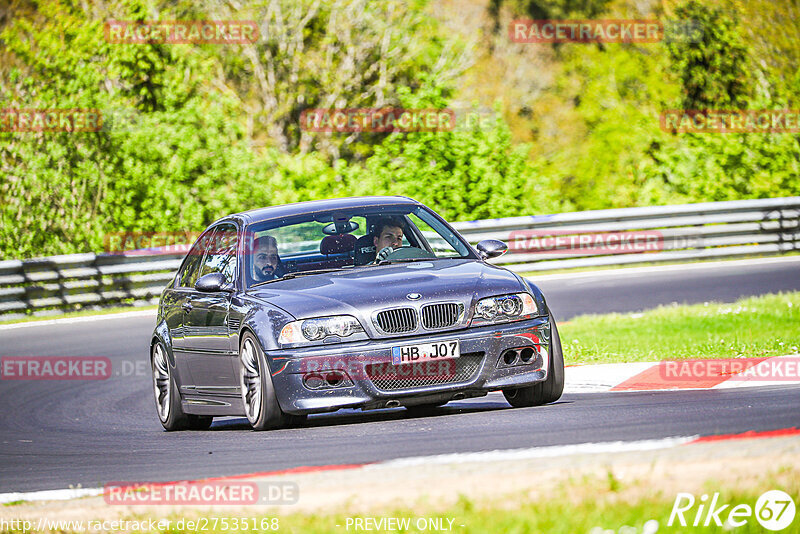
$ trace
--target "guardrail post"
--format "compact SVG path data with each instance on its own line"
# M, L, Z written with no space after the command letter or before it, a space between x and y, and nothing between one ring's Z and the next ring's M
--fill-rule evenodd
M25 313L33 311L33 304L31 298L31 293L30 288L28 284L32 282L28 274L26 267L26 262L23 261L20 267L20 273L23 278L23 286L25 290L22 299L25 303L26 308Z

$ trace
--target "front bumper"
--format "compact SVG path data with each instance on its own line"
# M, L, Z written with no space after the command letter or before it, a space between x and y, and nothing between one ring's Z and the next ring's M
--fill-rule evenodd
M550 318L546 316L524 321L409 337L374 340L271 351L268 355L276 396L283 411L293 414L328 412L344 408L358 408L367 409L440 402L461 398L484 395L490 391L531 385L546 379L550 355ZM445 342L459 340L461 357L448 361L444 360L423 364L403 364L395 367L391 363L392 348L422 343ZM324 376L334 369L345 379L335 387L325 385L320 389L312 389L303 381L313 375ZM518 357L525 348L534 350L525 352L527 363L519 357L511 364L503 359L505 354L515 348Z

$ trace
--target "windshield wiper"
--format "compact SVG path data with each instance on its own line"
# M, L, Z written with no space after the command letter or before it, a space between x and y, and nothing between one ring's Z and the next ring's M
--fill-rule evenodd
M251 288L279 281L291 279L301 276L320 274L338 271L342 270L342 268L330 268L328 269L324 269L294 272L285 274L284 276L274 279L260 282L253 284L249 286Z

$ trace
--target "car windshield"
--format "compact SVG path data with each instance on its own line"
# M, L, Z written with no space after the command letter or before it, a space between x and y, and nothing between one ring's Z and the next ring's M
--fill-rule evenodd
M425 262L437 260L474 257L468 245L433 213L422 206L385 206L332 212L320 212L254 224L246 231L245 250L244 273L248 287L278 280L321 273L409 262L419 263L421 268L425 268Z

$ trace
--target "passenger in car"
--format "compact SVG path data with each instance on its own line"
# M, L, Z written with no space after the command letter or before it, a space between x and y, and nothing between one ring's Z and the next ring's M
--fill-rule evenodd
M277 241L274 236L265 235L256 239L253 246L253 277L256 282L260 282L267 281L279 278L285 274L278 252Z

